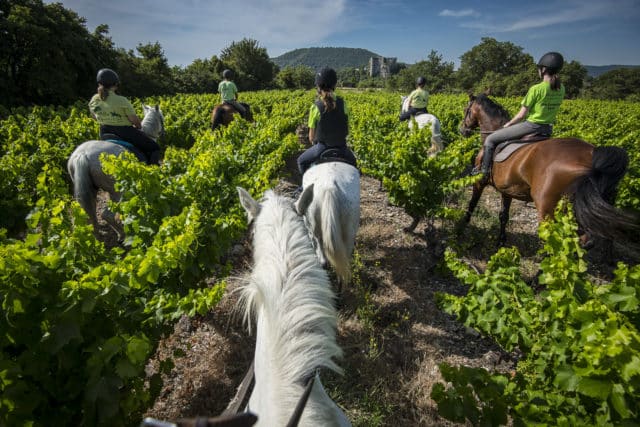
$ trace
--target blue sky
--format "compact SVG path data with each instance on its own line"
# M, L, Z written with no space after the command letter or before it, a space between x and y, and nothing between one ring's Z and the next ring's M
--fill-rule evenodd
M272 58L297 48L325 46L364 48L384 56L397 57L400 62L412 63L425 59L431 50L435 50L447 61L459 66L460 56L481 42L483 36L514 43L537 60L545 52L553 50L561 52L567 60L576 60L585 65L640 65L640 0L543 0L531 1L509 0L486 1L478 0L455 1L425 0L398 1L392 0L144 0L63 0L62 4L87 19L87 28L92 32L98 24L109 24L111 37L118 48L134 49L139 43L159 42L170 64L185 66L198 58L203 59L220 54L221 50L244 37L256 39Z

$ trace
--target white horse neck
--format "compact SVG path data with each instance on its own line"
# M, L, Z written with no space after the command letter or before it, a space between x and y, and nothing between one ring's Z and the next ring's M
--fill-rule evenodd
M145 108L145 115L141 123L141 129L146 135L155 140L157 140L162 132L163 128L163 116L161 112L153 108Z
M302 218L296 212L292 201L268 191L262 203L254 225L254 266L250 282L242 290L241 298L245 305L245 319L250 320L252 312L257 318L256 350L254 359L256 384L249 403L250 410L257 413L260 421L270 425L285 425L303 392L303 382L317 369L322 367L341 372L333 359L343 354L336 342L337 313L333 305L334 295L326 272L317 260L309 233ZM315 386L309 398L300 425L338 425L337 407L320 387Z

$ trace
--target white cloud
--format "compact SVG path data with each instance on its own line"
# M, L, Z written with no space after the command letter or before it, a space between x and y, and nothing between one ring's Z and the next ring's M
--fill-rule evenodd
M458 17L480 16L480 14L474 10L472 9L465 9L457 10L443 9L438 15L440 16L453 17L460 18Z
M245 37L256 39L262 47L266 47L270 55L275 56L271 49L287 49L311 43L317 43L340 29L342 17L347 0L324 0L320 2L293 0L271 0L213 1L190 0L178 2L174 0L144 0L133 2L126 0L113 0L106 2L99 0L62 0L64 6L87 18L87 25L91 31L99 24L109 24L110 35L117 46L129 49L138 45L159 41L171 65L187 65L197 58L208 58L219 53L234 41L238 41Z
M535 5L530 9L518 9L518 16L512 19L508 19L504 16L496 17L502 24L493 24L490 19L482 22L469 22L461 24L461 27L496 32L511 32L543 28L555 25L567 24L594 19L601 19L617 14L622 16L630 12L637 14L638 10L635 0L611 0L604 2L597 0L582 0L559 3L551 2L543 6Z

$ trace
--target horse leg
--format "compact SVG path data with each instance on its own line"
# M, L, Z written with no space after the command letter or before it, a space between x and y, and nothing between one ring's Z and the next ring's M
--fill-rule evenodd
M464 217L464 222L469 223L473 212L475 209L483 192L484 188L487 184L475 183L473 189L472 196L466 213Z
M412 223L408 226L403 229L406 232L413 232L419 223L421 219L420 215L416 217L412 217Z
M499 235L498 242L500 246L504 246L506 241L506 226L509 219L509 215L510 207L512 202L512 198L508 196L503 194L502 197L502 208L499 215L500 223L500 231Z

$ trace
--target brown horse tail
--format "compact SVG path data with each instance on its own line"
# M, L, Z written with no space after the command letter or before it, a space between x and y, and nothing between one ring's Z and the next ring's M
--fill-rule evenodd
M592 236L612 240L628 242L630 238L640 236L640 219L637 214L621 210L614 207L618 184L623 177L628 167L629 159L626 151L618 147L595 147L592 159L592 168L588 174L578 179L573 196L574 209L577 221L583 231Z

